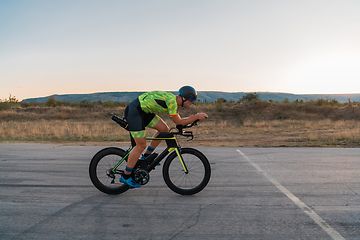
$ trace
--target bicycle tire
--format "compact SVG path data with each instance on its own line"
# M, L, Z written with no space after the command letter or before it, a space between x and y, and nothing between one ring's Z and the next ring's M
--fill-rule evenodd
M92 182L95 187L102 192L108 194L120 194L128 190L130 187L127 185L119 182L121 175L119 174L113 174L109 177L109 172L125 155L125 151L122 149L113 147L109 147L101 150L95 154L90 163L89 168L89 175ZM124 161L119 167L123 166L125 169L126 162Z
M188 169L188 173L186 174L178 157L176 152L171 153L166 160L163 167L163 178L167 186L173 191L179 194L184 195L190 195L195 194L199 192L205 188L208 183L210 179L211 173L211 169L210 164L206 156L199 151L195 149L191 148L181 148L181 155Z

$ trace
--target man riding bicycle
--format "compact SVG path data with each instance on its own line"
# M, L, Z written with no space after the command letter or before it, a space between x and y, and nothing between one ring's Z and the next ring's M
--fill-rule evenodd
M130 133L134 140L136 145L129 155L124 175L120 178L120 182L124 183L132 187L140 187L141 185L133 180L130 174L147 145L146 138L145 127L156 129L158 132L153 136L155 137L161 132L168 132L170 127L157 115L153 112L164 113L168 112L171 118L176 125L186 125L197 120L207 119L208 115L204 113L198 113L192 116L184 118L181 118L177 111L178 107L186 108L193 104L197 98L197 92L192 86L184 86L179 89L179 95L176 96L170 92L156 91L148 92L141 95L127 106L125 110L125 119L127 120ZM160 144L161 140L152 140L145 153L142 157L145 158L150 155L159 144Z

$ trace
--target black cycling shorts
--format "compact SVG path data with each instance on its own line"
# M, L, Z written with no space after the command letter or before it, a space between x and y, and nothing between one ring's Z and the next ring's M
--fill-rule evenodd
M141 108L140 103L138 99L136 99L127 106L125 110L125 118L127 121L129 129L130 132L133 137L145 137L145 126L152 127L159 121L160 118L155 114L153 113L145 113Z

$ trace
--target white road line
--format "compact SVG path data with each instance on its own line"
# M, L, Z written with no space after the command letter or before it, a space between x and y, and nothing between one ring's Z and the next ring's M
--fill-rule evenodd
M264 176L272 183L283 193L291 200L300 208L311 218L333 239L336 240L346 240L341 235L328 224L318 215L309 207L293 194L283 186L276 180L271 176L264 171L255 163L243 153L238 149L237 150L252 166Z

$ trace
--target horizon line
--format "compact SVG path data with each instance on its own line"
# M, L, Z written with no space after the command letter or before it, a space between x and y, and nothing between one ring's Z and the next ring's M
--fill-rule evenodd
M265 93L283 94L298 95L302 96L307 95L320 95L324 96L335 95L340 95L344 96L349 95L360 95L360 93L295 93L287 92L257 91L242 91L234 92L226 91L206 90L201 90L196 92L209 92L230 93L260 93L258 94ZM48 97L54 96L73 95L83 95L109 93L138 93L149 92L147 91L143 91L135 90L133 91L107 91L99 92L79 93L70 93L58 94L56 93L51 95L36 97L32 97L24 98L18 101L23 101L27 99L47 98ZM167 92L176 92L178 91L166 90L164 91Z

